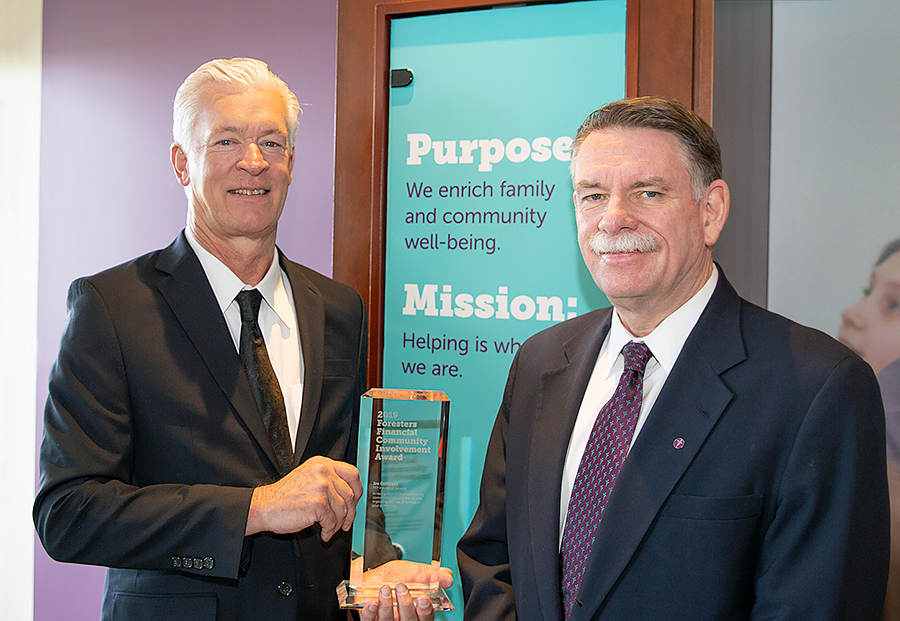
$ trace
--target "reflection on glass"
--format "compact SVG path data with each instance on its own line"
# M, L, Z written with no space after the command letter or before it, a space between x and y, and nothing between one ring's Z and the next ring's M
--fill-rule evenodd
M338 595L342 608L362 608L368 601L378 601L378 590L385 584L393 587L402 582L408 587L414 599L428 596L436 610L453 610L451 602L439 584L449 398L441 391L390 389L371 389L361 399L360 427L357 463L366 497L364 506L359 508L353 528L350 577L338 586Z

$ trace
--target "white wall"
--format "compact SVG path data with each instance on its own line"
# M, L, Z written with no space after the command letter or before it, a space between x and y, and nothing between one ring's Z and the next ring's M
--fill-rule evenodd
M875 260L885 243L900 236L900 195L896 189L900 180L900 40L895 32L900 21L900 3L895 0L775 0L773 10L771 169L770 201L769 308L834 335L840 324L840 312L860 299Z
M37 304L39 148L40 144L41 46L42 0L3 0L0 4L0 189L0 309L0 324L3 328L4 342L0 360L0 487L3 491L3 507L0 511L0 583L0 619L11 621L31 619L33 615L34 534L30 512L34 491Z

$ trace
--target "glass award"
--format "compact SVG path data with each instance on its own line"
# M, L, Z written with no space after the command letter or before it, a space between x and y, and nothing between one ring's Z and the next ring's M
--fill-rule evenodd
M341 608L361 609L370 601L377 602L380 588L386 584L392 588L401 583L406 585L415 601L422 596L429 598L436 610L453 610L452 603L438 582L441 559L441 543L449 409L449 398L441 391L395 389L370 389L361 399L357 463L365 496L358 508L353 526L350 577L336 587Z

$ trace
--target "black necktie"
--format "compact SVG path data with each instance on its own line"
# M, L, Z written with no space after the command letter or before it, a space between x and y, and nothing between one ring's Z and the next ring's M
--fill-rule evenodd
M266 427L272 440L281 473L285 475L292 469L293 453L287 421L286 410L282 392L269 358L261 330L258 323L258 315L262 297L257 289L241 291L236 297L241 312L240 357L248 375L253 393Z

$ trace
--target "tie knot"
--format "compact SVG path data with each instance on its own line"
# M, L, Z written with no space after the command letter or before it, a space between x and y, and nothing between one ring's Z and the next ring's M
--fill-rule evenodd
M625 371L633 371L643 373L647 363L652 355L645 343L640 342L631 341L625 345L622 351L624 359L624 363Z
M250 290L244 290L237 294L236 299L240 309L241 319L242 322L256 322L257 320L262 298L261 293L255 288Z

